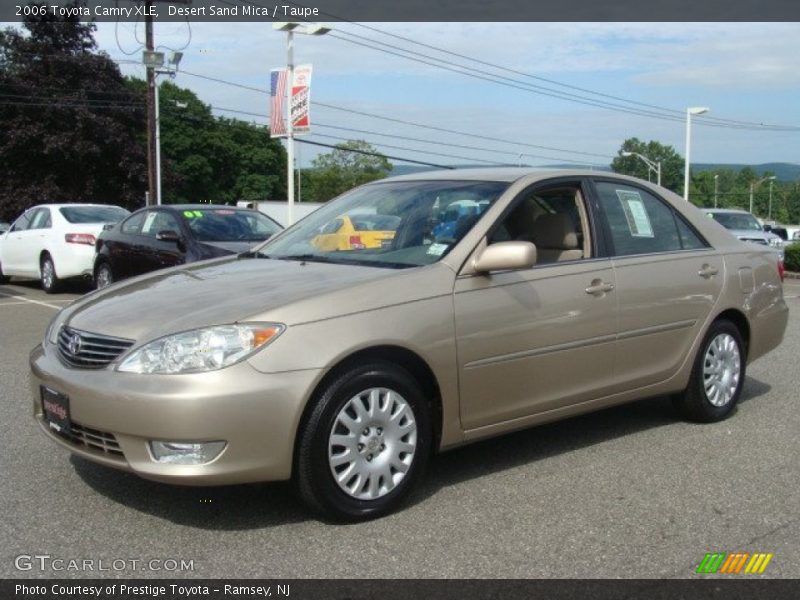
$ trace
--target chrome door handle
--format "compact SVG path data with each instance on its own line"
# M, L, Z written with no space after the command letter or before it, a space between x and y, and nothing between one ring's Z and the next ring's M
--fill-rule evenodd
M613 283L604 282L600 279L596 279L591 282L590 286L585 289L585 293L592 295L599 296L603 295L607 292L612 291L615 287Z
M704 278L709 278L719 273L717 268L707 264L704 264L700 270L698 271L698 275Z

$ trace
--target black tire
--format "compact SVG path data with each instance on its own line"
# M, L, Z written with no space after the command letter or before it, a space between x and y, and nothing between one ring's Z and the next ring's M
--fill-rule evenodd
M295 464L295 483L301 498L309 507L332 519L343 521L361 521L380 517L396 509L423 475L431 454L432 430L429 405L417 381L406 370L386 361L375 361L348 370L335 377L314 401L311 412L299 433ZM329 442L340 413L358 394L374 388L385 388L397 393L411 411L416 430L416 447L411 457L408 469L393 489L374 499L359 499L345 492L334 477L329 459ZM381 445L376 456L387 450L384 460L392 460L393 450L388 440L386 446ZM359 449L355 460L374 460L361 453L370 451ZM378 486L385 480L383 476L375 475ZM364 425L373 425L358 421L358 430ZM380 434L380 427L374 430ZM374 464L379 465L377 457Z
M112 284L115 280L109 264L104 261L99 263L95 270L94 279L95 289L102 289Z
M40 269L40 273L42 288L47 294L52 294L58 292L61 287L61 282L57 276L53 260L48 253L41 258ZM50 269L52 276L48 274L47 269Z
M738 327L733 323L725 319L719 319L711 325L698 351L689 383L685 391L673 397L673 404L683 417L692 421L708 423L725 419L735 407L740 397L746 374L746 350ZM738 355L738 379L727 378L728 383L725 387L729 390L735 382L731 398L720 405L715 405L709 397L714 395L713 388L711 392L706 392L706 377L704 373L706 366L713 367L713 357L708 356L712 343L718 340L732 340L735 344ZM725 351L724 356L731 356L731 360L736 360L731 347L731 352ZM723 398L718 398L717 403L722 402Z
M4 275L2 269L2 263L0 263L0 284L5 284L9 282L10 281L10 277Z

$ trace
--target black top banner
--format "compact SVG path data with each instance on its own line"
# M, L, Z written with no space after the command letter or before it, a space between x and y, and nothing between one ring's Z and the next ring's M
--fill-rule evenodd
M307 21L324 22L350 21L375 22L680 22L763 22L800 21L800 0L628 0L441 0L432 2L428 0L306 0L299 2L277 0L77 0L77 7L74 0L41 0L37 2L22 0L0 0L0 21L21 21L24 16L77 16L83 21L111 21L134 22L150 17L156 22L180 21L235 22Z

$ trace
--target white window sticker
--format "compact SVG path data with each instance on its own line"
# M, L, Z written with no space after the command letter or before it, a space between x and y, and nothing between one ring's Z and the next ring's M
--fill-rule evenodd
M447 244L436 243L432 243L427 250L427 254L430 255L440 256L447 250L448 246Z
M641 197L639 193L635 191L625 190L615 190L619 199L628 224L629 229L633 237L641 237L654 238L653 228Z
M142 233L149 233L155 220L157 216L157 212L152 212L147 214L145 221L142 227Z

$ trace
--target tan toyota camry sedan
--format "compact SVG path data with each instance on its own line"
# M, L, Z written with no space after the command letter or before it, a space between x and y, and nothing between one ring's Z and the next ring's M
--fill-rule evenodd
M484 438L647 397L672 395L681 414L698 422L724 419L734 408L743 386L746 364L779 345L788 318L777 256L770 248L744 243L678 196L641 180L597 172L475 169L437 172L389 179L359 187L334 200L253 251L142 276L87 295L59 313L31 355L33 413L41 429L51 440L85 459L164 482L199 485L294 479L301 497L314 508L338 519L374 518L394 509L420 479L432 453ZM354 242L345 250L323 250L313 241L343 215L394 223L394 235L375 248Z

